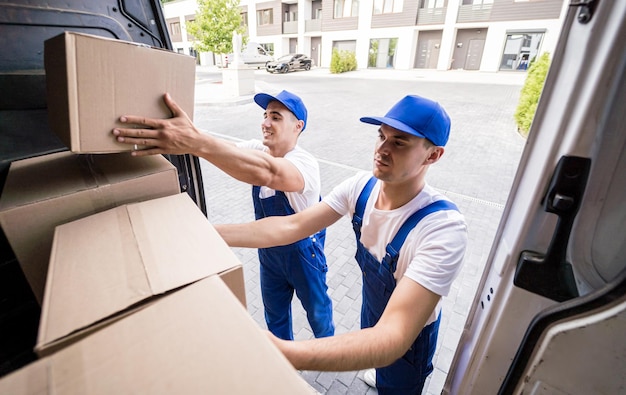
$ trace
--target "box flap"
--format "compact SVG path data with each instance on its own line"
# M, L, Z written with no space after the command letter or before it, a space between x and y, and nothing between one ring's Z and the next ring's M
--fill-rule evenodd
M206 277L239 266L240 262L186 193L122 206L56 227L42 312L38 341L36 349L41 350L49 343L95 323L155 295L163 293Z

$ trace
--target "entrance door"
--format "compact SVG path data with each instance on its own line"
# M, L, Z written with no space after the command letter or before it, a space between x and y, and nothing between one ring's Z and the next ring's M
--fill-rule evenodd
M465 64L464 69L469 70L479 70L483 52L485 41L484 39L470 39L469 44L468 51Z
M322 65L321 64L321 37L311 37L311 58L313 62L313 65L318 66Z
M440 40L438 39L429 39L431 40L420 41L418 47L418 53L416 59L415 68L430 69L436 69L439 56Z
M298 51L297 38L290 38L289 41L289 49L290 53L297 53Z

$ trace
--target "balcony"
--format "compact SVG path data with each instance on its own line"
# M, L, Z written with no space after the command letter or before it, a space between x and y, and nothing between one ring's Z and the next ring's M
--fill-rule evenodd
M320 32L321 30L322 19L312 19L310 20L306 20L305 23L305 32Z
M298 22L296 21L286 21L288 22L283 22L283 32L281 33L285 34L298 33Z
M480 22L489 21L491 13L492 4L478 4L474 5L461 5L459 11L457 19L457 23L468 22Z
M445 6L440 8L422 8L418 10L417 26L418 25L443 24L445 20L445 17L447 9Z

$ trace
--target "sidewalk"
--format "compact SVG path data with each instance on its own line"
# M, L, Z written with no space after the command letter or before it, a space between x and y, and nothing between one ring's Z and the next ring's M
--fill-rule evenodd
M414 69L406 70L384 69L361 69L354 71L337 74L332 74L328 68L316 67L308 71L299 71L281 75L285 78L294 78L305 73L307 77L342 78L367 80L371 79L386 80L424 81L458 83L504 85L511 85L522 86L527 74L523 72L489 72L458 70L443 71L431 69ZM224 91L224 87L221 82L221 68L214 66L197 66L197 73L216 73L209 78L197 77L196 83L202 86L201 90L196 90L196 105L229 106L250 103L254 95L247 95L236 97L228 97ZM267 75L265 69L255 70L255 77ZM256 80L256 92L261 91L257 85L263 81Z

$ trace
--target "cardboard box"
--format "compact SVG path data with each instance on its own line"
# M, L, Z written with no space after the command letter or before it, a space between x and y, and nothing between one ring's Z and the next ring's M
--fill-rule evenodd
M0 393L15 394L168 394L313 394L318 393L307 384L257 325L219 277L211 276L163 297L143 309L132 314L64 349L0 379Z
M72 32L65 32L44 42L44 60L46 75L48 114L51 128L73 153L109 153L133 150L133 146L116 142L111 132L114 127L130 127L119 122L119 117L123 115L137 115L152 118L171 118L171 112L163 102L164 93L169 92L180 107L193 119L196 59L190 56L131 42Z
M140 306L156 295L161 295L206 277L223 273L244 305L243 270L239 260L187 194L180 194L122 206L56 227L36 349L39 355L49 354L51 350L62 348L93 329L93 325L117 318L118 313Z
M180 193L177 169L162 156L135 158L127 154L103 155L76 155L69 152L63 152L13 162L10 167L0 200L0 223L37 300L41 303L43 296L54 231L58 225L127 203L151 199Z

